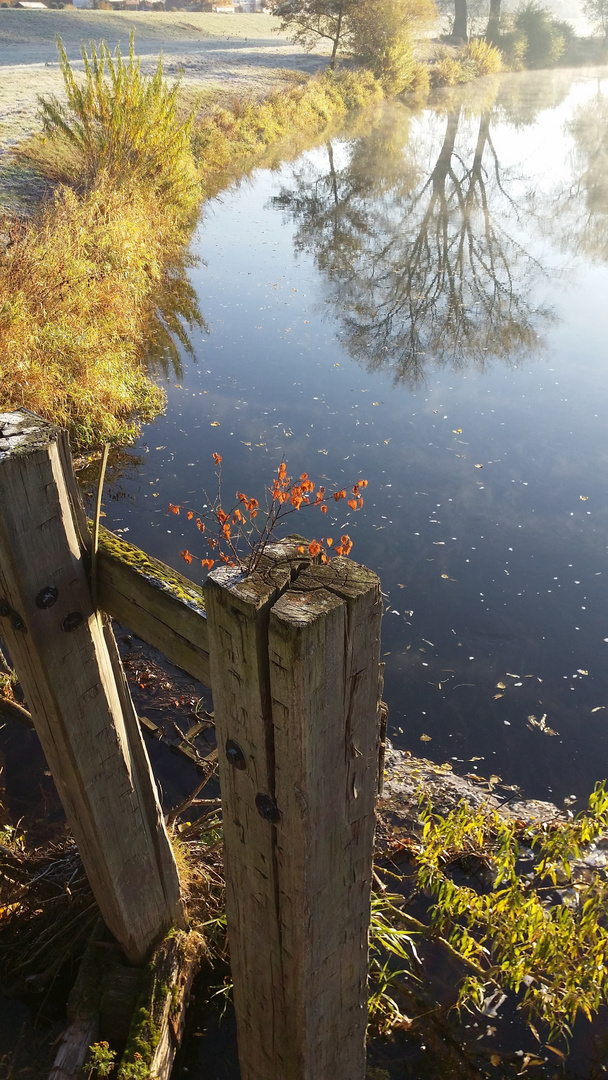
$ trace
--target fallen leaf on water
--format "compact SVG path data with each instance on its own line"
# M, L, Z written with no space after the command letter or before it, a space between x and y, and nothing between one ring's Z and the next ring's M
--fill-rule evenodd
M475 464L474 468L475 467L477 469L482 469L483 467L483 465L481 464Z
M461 434L462 433L462 429L453 429L453 433L457 434Z
M556 736L559 734L547 725L546 722L547 714L545 713L539 720L533 715L527 716L528 724L531 729L536 728L546 735L552 736Z
M502 1060L500 1056L496 1053L492 1053L490 1057L491 1064L496 1067L500 1065Z
M581 669L577 669L577 672L579 675L586 676L589 674L588 670Z
M214 421L210 423L210 426L215 427L219 427L220 425L220 423L216 421Z
M496 685L497 688L501 690L507 689L506 688L506 684L505 684L502 682L498 682Z
M504 696L503 693L499 693L494 695L493 696L493 700L496 700L501 698Z
M602 710L606 708L606 706L597 706L592 709L591 712L594 713L598 711Z
M584 495L580 495L579 497L581 501L587 501L589 497Z
M423 742L432 741L431 737L423 733L420 737L420 741L425 741Z

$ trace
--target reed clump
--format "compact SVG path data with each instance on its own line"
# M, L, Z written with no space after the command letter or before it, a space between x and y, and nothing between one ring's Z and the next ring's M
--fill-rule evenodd
M480 77L497 73L505 69L502 53L498 48L482 38L471 40L455 54L447 53L438 59L431 71L431 81L433 86L451 86L468 82Z

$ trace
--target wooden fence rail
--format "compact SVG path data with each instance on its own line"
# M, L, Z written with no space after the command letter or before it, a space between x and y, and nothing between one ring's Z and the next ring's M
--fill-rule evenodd
M101 530L97 572L99 607L167 655L171 661L213 688L224 828L228 926L242 1080L364 1080L367 1009L367 951L381 720L380 581L371 571L340 557L323 566L302 555L298 542L268 545L263 565L252 575L223 567L210 574L204 590L106 530ZM145 752L110 628L93 609L87 578L88 538L64 436L24 410L0 418L0 632L6 639L94 891L108 925L133 959L139 959L167 926L181 921L176 873Z

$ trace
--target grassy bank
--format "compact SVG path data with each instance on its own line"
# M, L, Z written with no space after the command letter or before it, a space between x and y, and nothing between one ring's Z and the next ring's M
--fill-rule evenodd
M107 441L126 442L136 434L139 422L149 420L164 407L164 394L140 366L144 347L156 320L158 293L171 288L201 197L220 185L220 176L257 158L285 134L312 137L353 109L381 98L381 88L369 73L326 74L294 83L290 89L258 103L235 101L232 109L201 106L184 127L177 97L161 105L157 122L146 122L150 101L140 103L142 137L122 100L105 137L87 144L86 111L107 112L108 103L94 100L98 71L92 70L90 85L82 92L78 81L72 86L71 110L47 119L47 137L30 145L28 155L47 176L60 184L54 195L30 224L4 222L5 248L0 266L0 410L24 406L69 428L74 447L83 449ZM168 131L188 130L171 169L159 170L158 132L164 122ZM151 169L144 166L155 146L157 158ZM158 69L157 97L164 86ZM138 93L150 84L141 77ZM183 185L184 173L194 181Z

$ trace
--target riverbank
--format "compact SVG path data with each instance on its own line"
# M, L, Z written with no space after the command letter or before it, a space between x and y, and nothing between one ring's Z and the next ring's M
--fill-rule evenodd
M34 133L10 156L13 190L26 186L41 205L26 223L7 212L4 221L4 258L0 267L0 315L4 330L0 344L0 407L9 410L24 406L68 428L75 449L91 448L106 441L123 444L135 436L139 425L163 410L164 393L140 367L145 345L151 342L163 363L176 353L170 334L180 335L180 322L202 324L184 281L184 253L200 200L258 161L268 146L290 136L310 139L352 111L382 98L382 91L370 72L327 73L310 77L285 71L271 93L223 96L182 85L173 121L177 129L190 112L186 169L196 176L197 190L174 197L154 180L157 169L134 180L131 158L112 176L97 164L83 181L87 150ZM150 146L156 137L148 123Z

